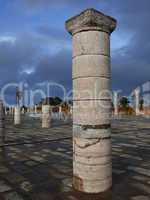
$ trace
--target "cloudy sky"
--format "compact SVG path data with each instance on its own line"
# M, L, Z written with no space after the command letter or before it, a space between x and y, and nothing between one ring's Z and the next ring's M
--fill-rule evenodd
M77 14L84 9L91 7L95 8L103 12L116 18L118 22L117 30L112 34L111 41L112 69L112 81L113 89L117 90L120 89L126 94L130 93L135 87L142 84L150 79L150 1L148 0L93 0L0 0L0 6L1 10L0 15L0 87L1 87L10 82L18 82L23 81L27 83L31 89L40 86L44 86L44 83L48 81L56 82L63 85L68 89L72 88L71 73L71 50L71 37L67 32L64 25L65 21L71 17Z

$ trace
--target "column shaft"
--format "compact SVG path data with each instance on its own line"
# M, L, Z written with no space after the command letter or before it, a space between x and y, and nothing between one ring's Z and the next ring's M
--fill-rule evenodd
M110 57L109 36L107 33L98 31L89 31L85 32L80 32L74 35L73 40L73 73L73 81L74 97L73 95L74 103L73 111L74 115L73 117L74 149L74 157L73 164L74 168L73 173L74 173L73 182L75 188L79 190L91 193L97 193L106 190L111 187L112 182L111 155L110 127L111 105L111 100L101 97L101 92L104 90L110 90Z
M111 78L110 55L110 34L115 27L116 21L109 17L93 9L88 9L77 16L67 21L66 25L67 29L73 36L73 185L76 190L88 193L99 193L110 189L112 185L112 172L111 149L111 108L112 102L110 97L111 89Z

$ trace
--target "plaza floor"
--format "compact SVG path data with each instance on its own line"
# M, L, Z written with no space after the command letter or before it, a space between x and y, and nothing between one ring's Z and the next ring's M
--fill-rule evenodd
M0 200L112 200L150 200L150 119L145 119L141 117L124 117L121 119L114 119L112 122L112 143L113 149L112 153L113 157L113 189L101 195L87 195L76 192L72 188L72 129L71 122L59 122L53 121L51 129L42 129L41 124L39 119L33 119L28 117L24 117L22 125L17 127L13 125L12 118L7 117L5 147L0 143Z

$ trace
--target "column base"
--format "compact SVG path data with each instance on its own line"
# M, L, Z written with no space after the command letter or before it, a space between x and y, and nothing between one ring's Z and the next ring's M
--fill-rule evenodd
M87 200L92 200L90 199L98 200L102 199L111 200L112 198L112 185L110 188L105 190L106 191L95 193L90 193L85 191L81 191L76 188L73 182L73 192L74 192L76 197L78 197L78 199Z
M101 194L105 192L110 190L112 187L112 178L107 178L103 180L95 181L88 181L90 180L85 181L84 179L84 182L81 178L74 176L73 179L73 186L74 190L87 194Z

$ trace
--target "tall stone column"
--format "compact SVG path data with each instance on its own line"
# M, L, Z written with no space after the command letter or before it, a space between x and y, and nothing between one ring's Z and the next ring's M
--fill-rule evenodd
M117 116L118 116L119 112L118 107L119 106L118 103L118 92L116 90L114 93L114 115Z
M50 105L42 105L42 128L49 128L51 124L51 118Z
M110 35L116 27L116 20L93 9L87 9L80 14L70 19L66 23L66 27L68 31L73 37L73 155L73 185L75 189L87 193L99 193L110 189L112 185L112 180L111 139L111 120L110 122L112 102L111 98L106 95L107 93L111 92L111 78L110 55Z
M3 104L3 103L0 99L0 143L4 143L5 139L5 110Z
M134 92L135 96L135 111L136 115L139 115L140 113L140 108L139 110L140 102L140 88L137 88L137 90L136 88Z
M14 112L14 123L15 125L19 125L21 122L21 110L19 106L16 106Z

